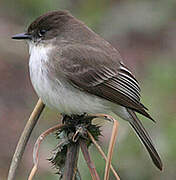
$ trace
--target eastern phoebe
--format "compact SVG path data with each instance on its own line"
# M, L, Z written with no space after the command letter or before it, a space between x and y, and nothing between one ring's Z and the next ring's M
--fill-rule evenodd
M150 137L137 117L135 111L152 120L152 117L147 113L147 109L140 101L140 88L138 82L128 68L123 63L119 53L116 49L86 26L85 24L74 17L68 11L52 11L54 12L49 12L39 17L28 27L27 32L13 36L12 39L26 39L29 45L29 55L30 53L29 65L30 77L35 90L38 95L47 106L58 109L63 114L67 115L89 113L93 114L98 113L108 113L113 112L124 120L128 121L148 151L155 165L162 171L162 162L154 146Z

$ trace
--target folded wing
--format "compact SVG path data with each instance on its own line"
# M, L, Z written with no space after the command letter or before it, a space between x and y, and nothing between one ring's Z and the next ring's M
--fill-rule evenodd
M137 81L130 71L122 62L117 59L113 59L114 56L112 57L108 55L104 51L87 46L81 47L83 46L77 46L76 48L73 46L68 46L62 50L62 59L58 61L60 68L65 76L69 79L73 86L78 88L91 94L93 94L110 101L133 110L147 117L152 120L151 116L146 112L146 108L140 102L140 89L139 85Z

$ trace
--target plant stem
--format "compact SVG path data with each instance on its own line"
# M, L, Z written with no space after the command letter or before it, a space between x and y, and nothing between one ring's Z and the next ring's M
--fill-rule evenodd
M90 154L89 154L86 142L84 140L80 140L80 144L83 155L86 161L91 175L93 180L100 180L99 176L97 172L94 164L90 157Z
M75 142L77 143L71 143L67 148L67 155L64 169L64 173L63 180L75 180L75 178L77 170L77 165L79 153L80 146L79 142Z
M41 143L46 137L47 136L55 131L60 129L61 128L65 126L64 124L60 124L56 125L48 129L39 136L34 146L33 153L33 159L34 165L32 169L28 178L28 180L32 180L36 172L38 167L39 151L40 145Z
M8 180L14 180L15 178L16 173L23 154L28 141L33 129L35 126L45 106L41 100L42 99L39 99L31 115L30 116L29 120L28 120L26 125L23 131L19 140L14 154L12 160L9 171L8 176Z
M102 156L103 157L106 162L107 160L107 158L105 154L101 148L92 135L88 130L88 135L90 139L91 139L95 146ZM110 165L110 167L113 173L116 178L116 180L120 180L120 178L116 172L112 165Z
M115 119L114 121L113 128L110 142L108 150L108 152L106 164L105 171L104 180L108 180L109 179L109 175L111 163L113 153L115 142L117 135L118 127L118 123Z

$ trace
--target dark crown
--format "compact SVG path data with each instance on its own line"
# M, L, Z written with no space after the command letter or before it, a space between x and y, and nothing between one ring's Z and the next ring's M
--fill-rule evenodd
M45 28L43 29L50 30L52 28L59 27L63 26L69 19L73 17L68 11L51 11L53 12L49 12L39 17L33 22L31 24L28 28L27 32L29 33L36 29Z

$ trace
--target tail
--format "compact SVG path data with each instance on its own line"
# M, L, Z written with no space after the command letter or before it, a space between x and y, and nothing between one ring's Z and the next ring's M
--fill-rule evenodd
M162 170L163 164L162 166L162 162L157 152L149 135L138 118L137 118L136 114L132 111L133 110L127 109L128 113L131 115L132 119L132 120L129 121L130 124L135 131L142 142L146 148L153 162L156 166L157 167L161 170Z

